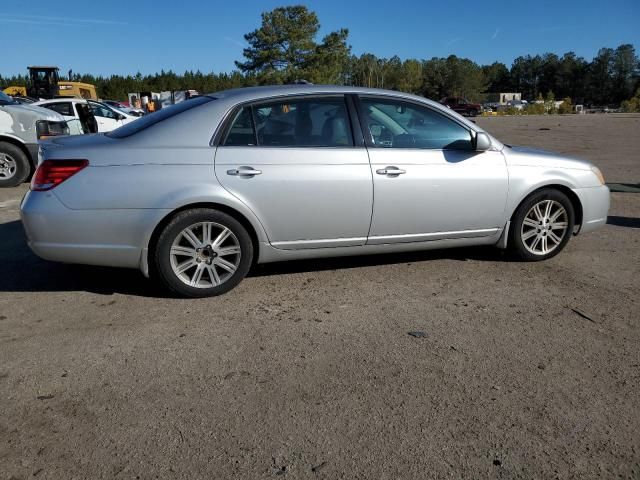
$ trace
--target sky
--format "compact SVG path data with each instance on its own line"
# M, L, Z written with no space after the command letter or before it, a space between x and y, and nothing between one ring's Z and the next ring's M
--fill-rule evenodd
M70 68L77 73L91 73L97 75L152 73L162 70L182 73L186 70L209 72L233 71L235 60L241 60L245 34L260 26L260 13L284 5L303 4L317 13L321 24L320 37L333 30L348 28L352 52L357 55L370 51L380 57L426 58L456 55L484 64L500 61L510 66L515 58L522 55L550 52L560 54L572 51L590 61L601 47L614 48L623 43L631 43L640 51L640 0L547 0L523 2L504 0L395 0L326 0L289 2L242 0L238 1L114 0L96 2L91 0L68 0L53 3L49 0L0 1L0 75L26 74L28 65L57 65L65 75Z

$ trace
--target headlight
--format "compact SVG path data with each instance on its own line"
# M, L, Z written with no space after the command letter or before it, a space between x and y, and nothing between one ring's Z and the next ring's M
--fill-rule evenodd
M37 139L45 139L49 137L65 135L69 135L69 128L66 121L51 121L42 120L37 122L36 123Z
M598 179L600 181L601 185L605 185L605 180L603 175L601 171L595 166L591 166L591 169Z

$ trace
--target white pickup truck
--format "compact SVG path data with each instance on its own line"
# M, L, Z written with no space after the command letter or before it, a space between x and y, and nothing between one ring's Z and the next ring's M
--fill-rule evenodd
M0 91L0 187L10 187L18 185L27 179L37 164L38 160L38 140L59 135L69 135L69 128L63 117L57 113L43 108L18 103L9 96Z

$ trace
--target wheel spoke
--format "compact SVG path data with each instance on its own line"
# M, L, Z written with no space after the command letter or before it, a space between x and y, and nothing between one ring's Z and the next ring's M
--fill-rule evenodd
M195 260L191 259L188 260L178 265L174 269L177 274L181 274L188 270L190 268L197 264Z
M524 225L531 227L536 228L539 226L539 222L537 222L534 220L528 217L524 219L523 224Z
M535 251L540 241L541 236L537 236L532 243L530 247L531 250L534 251Z
M541 239L540 244L541 242L541 250L543 254L546 254L548 250L548 245L547 247L548 241L546 236L543 236Z
M215 267L215 265L207 265L207 269L212 285L216 286L220 284L220 279Z
M549 237L557 246L560 242L561 244L562 237L557 236L553 231L549 231L548 234Z
M230 246L232 247L227 247L217 250L218 256L223 256L234 255L239 254L241 250L239 246Z
M193 248L177 245L173 245L170 252L172 255L185 256L195 258L196 254L196 250Z
M189 228L187 228L182 232L182 236L195 248L200 248L202 245L202 243L195 234L192 230L190 226Z
M527 232L523 234L522 235L522 239L523 241L528 239L536 235L537 235L537 231L534 229L532 229Z
M535 205L533 209L534 213L539 221L542 221L544 217L544 216L541 211L540 207L540 203L539 203Z
M231 273L233 273L236 271L237 267L233 264L224 259L218 257L214 262L217 265Z
M566 229L568 225L568 223L566 222L556 222L549 225L552 230L561 229Z
M553 202L549 200L547 200L545 210L544 217L548 219L550 216L551 211L553 204Z
M212 238L211 239L212 233L212 229L213 225L209 222L205 222L202 226L203 239L202 244L207 245L211 244Z
M550 218L549 221L550 223L554 223L561 215L563 215L565 211L564 208L560 207L559 208Z
M205 270L205 264L203 263L198 263L195 271L191 279L190 285L193 287L197 287L199 284L202 278L202 276Z
M220 247L224 242L231 234L231 231L227 228L225 227L212 244L212 247L215 248Z

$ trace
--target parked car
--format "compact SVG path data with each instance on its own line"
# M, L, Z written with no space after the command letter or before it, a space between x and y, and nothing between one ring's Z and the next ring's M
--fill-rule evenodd
M74 133L96 133L109 132L138 118L118 111L111 107L96 101L79 98L57 98L36 102L35 104L55 111L61 114L66 119Z
M12 96L13 100L21 104L32 104L38 100L25 96Z
M69 128L63 117L56 113L36 106L20 104L11 97L0 91L0 187L12 187L18 185L27 179L38 162L38 140L48 137L69 134Z
M455 97L449 97L441 99L440 103L448 107L461 115L465 115L470 117L474 117L478 115L482 110L482 106L477 103L473 103L463 98Z
M527 107L528 103L526 100L510 100L506 102L506 107L509 108L514 108L517 110L522 110Z
M421 250L456 246L491 245L510 249L524 261L546 260L560 252L573 234L588 232L606 224L610 193L599 170L587 162L538 151L504 145L470 121L443 106L420 97L385 90L325 86L291 85L231 90L198 97L149 115L105 135L53 139L42 144L43 158L20 210L30 248L42 258L63 262L138 268L146 275L154 275L175 294L194 297L222 294L239 283L253 264L296 259Z
M141 109L131 107L121 102L110 100L101 100L101 102L122 112L126 114L131 115L137 117L143 116L145 112Z
M120 127L137 119L138 117L124 112L101 102L91 100L87 100L95 116L98 123L98 132L108 132Z
M98 132L98 124L91 108L85 99L73 98L67 98L65 99L57 98L49 100L42 100L34 103L34 105L59 113L66 120L72 135L80 135Z

